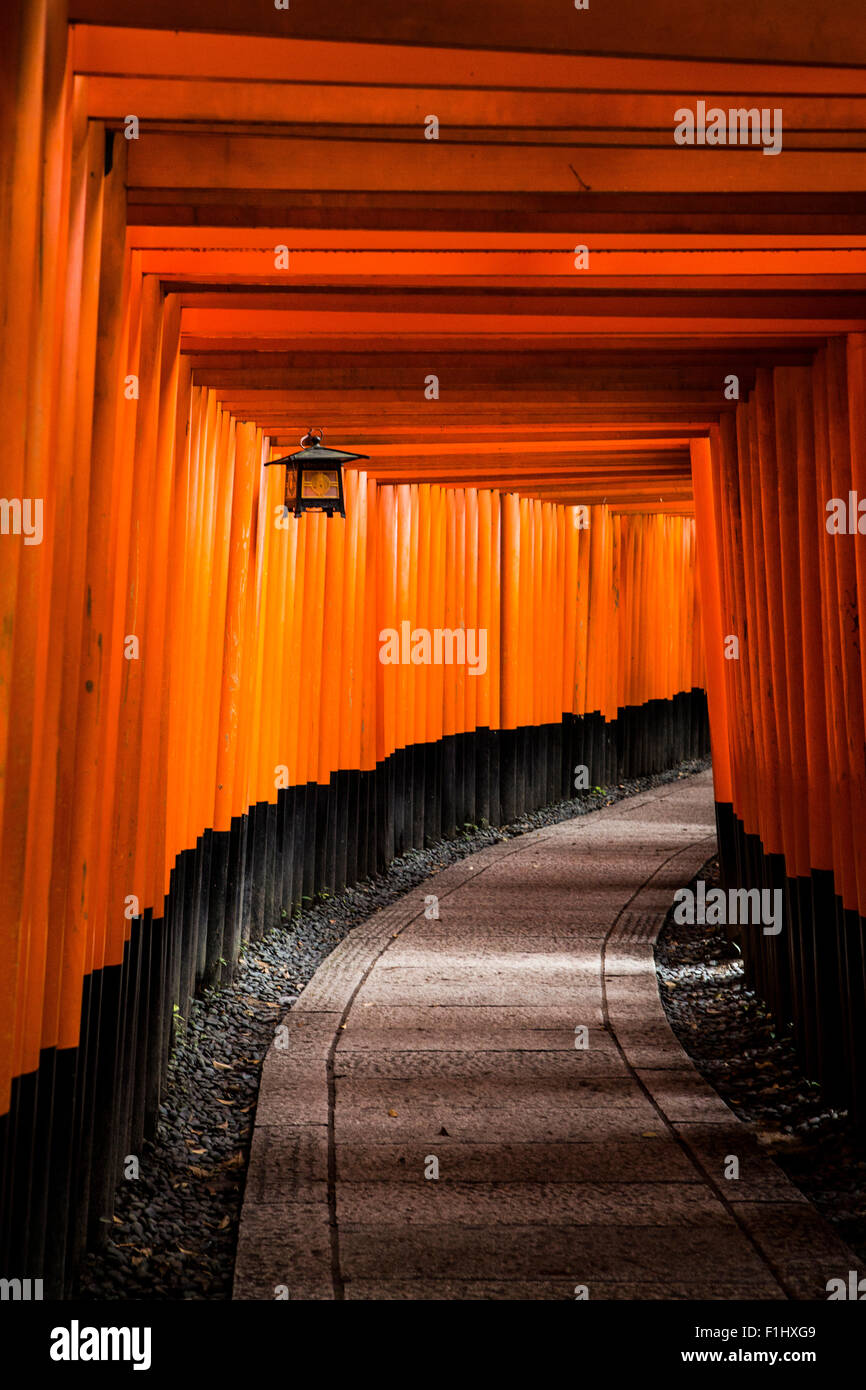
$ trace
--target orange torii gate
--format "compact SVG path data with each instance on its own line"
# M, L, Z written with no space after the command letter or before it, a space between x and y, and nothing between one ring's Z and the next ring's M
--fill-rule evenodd
M578 765L594 782L651 771L706 750L708 698L724 873L731 884L784 889L787 931L744 943L754 977L779 1011L790 1013L807 1057L832 1091L866 1117L866 1002L863 965L864 675L858 621L865 580L859 531L828 531L826 504L866 490L864 474L866 269L857 75L858 31L832 54L808 14L768 37L752 4L739 6L744 29L689 16L690 65L642 50L616 57L622 25L591 12L598 53L528 52L524 6L498 5L496 26L459 7L473 47L438 49L417 15L413 44L374 44L376 15L342 3L286 39L273 13L252 36L245 5L129 6L132 23L181 29L121 28L102 0L58 6L31 0L2 14L1 263L4 267L0 399L4 443L0 551L0 881L2 885L3 1263L68 1290L78 1252L109 1209L119 1163L154 1118L174 1011L199 987L230 978L240 947L318 890L339 891L409 847L572 794ZM691 87L762 94L786 109L785 155L674 147L672 115ZM346 518L282 518L282 479L264 467L312 424L371 461L346 474ZM486 666L381 661L381 632L484 631ZM748 35L787 46L767 65L745 63ZM40 544L15 520L40 501ZM422 135L431 99L441 103L439 142ZM442 44L457 19L437 19Z

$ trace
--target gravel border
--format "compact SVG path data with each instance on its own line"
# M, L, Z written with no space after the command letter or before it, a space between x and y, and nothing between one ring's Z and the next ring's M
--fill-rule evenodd
M710 768L709 758L687 761L664 773L633 779L531 812L504 827L466 826L458 838L395 858L386 873L332 898L325 895L256 942L246 944L234 981L223 989L208 991L193 1003L188 1018L179 1022L177 1041L163 1089L156 1134L141 1146L138 1179L121 1180L117 1188L113 1221L103 1246L83 1257L75 1296L85 1300L230 1300L239 1220L262 1064L276 1026L323 961L350 930L440 870L494 843L601 809L628 797Z
M857 1135L846 1111L834 1109L824 1098L820 1084L805 1075L794 1044L791 1023L779 1023L757 993L747 985L740 950L726 937L722 926L675 924L671 910L657 939L655 955L659 989L668 1022L697 1069L750 1130L765 1151L859 1257L866 1261L866 1143ZM709 886L719 885L718 858L710 859L689 886L694 890L698 878Z

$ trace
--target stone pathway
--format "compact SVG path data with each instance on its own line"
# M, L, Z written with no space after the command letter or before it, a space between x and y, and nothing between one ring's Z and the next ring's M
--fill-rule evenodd
M826 1298L826 1282L859 1267L853 1255L758 1147L749 1132L694 1069L666 1023L658 995L651 948L676 888L687 884L715 848L711 775L706 773L654 789L599 812L500 843L445 870L353 931L321 967L279 1029L264 1068L239 1238L234 1297L264 1299L783 1299ZM724 1177L732 1155L739 1160L739 1180Z

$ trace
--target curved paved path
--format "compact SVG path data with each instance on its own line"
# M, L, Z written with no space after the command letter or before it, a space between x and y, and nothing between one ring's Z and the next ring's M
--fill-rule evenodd
M354 930L324 963L294 1006L265 1062L239 1239L234 1297L307 1299L568 1298L583 1286L591 1299L826 1298L825 1283L857 1267L852 1255L758 1147L747 1130L696 1072L667 1025L658 996L651 946L677 887L687 884L715 847L711 775L702 774L641 794L602 811L493 846L443 871ZM727 1155L739 1158L740 1180L724 1178ZM429 893L437 896L439 919L425 917Z

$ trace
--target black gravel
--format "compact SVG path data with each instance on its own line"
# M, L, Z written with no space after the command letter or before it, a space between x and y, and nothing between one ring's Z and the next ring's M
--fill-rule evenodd
M178 1027L178 1036L162 1097L156 1134L141 1146L139 1178L120 1181L116 1194L114 1218L103 1245L83 1258L76 1297L87 1299L225 1300L230 1298L238 1225L262 1062L277 1025L317 969L349 930L439 870L493 843L600 809L629 796L708 768L706 759L684 762L668 772L600 788L531 813L504 827L466 825L459 838L396 858L386 873L333 899L321 894L314 903L257 942L247 944L232 984L198 998Z
M669 913L656 947L656 964L665 1011L674 1032L700 1072L755 1135L767 1152L861 1258L866 1258L866 1144L857 1137L847 1112L833 1108L824 1098L820 1084L804 1075L792 1038L792 1024L775 1019L763 1000L747 984L738 947L727 939L722 926L676 924ZM711 887L719 884L718 859L712 859L696 877Z

